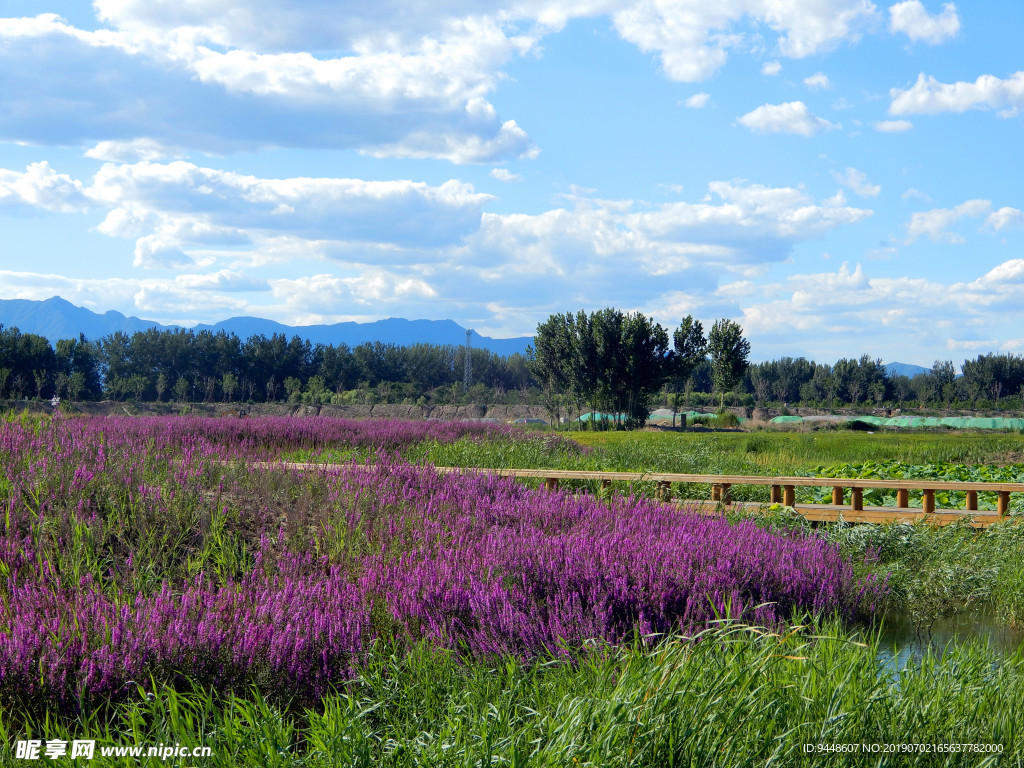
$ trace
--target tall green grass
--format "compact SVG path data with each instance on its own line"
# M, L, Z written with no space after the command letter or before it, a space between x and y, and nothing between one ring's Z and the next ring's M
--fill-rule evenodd
M356 681L312 710L295 711L269 702L258 693L220 697L213 691L163 689L106 713L91 712L74 722L0 723L0 741L9 746L18 738L70 739L94 738L107 745L175 744L211 747L214 756L192 763L219 768L250 766L768 766L920 765L925 766L1021 765L1024 742L1024 660L1019 654L994 664L990 649L978 643L952 648L941 657L928 652L921 662L893 670L880 660L878 634L852 634L834 623L813 621L780 634L724 621L693 638L670 638L657 643L580 650L571 660L523 662L508 658L468 664L423 644L406 653L379 646L366 658ZM1003 755L931 753L913 759L805 751L805 744L909 744L999 744ZM146 766L167 765L154 759L131 763ZM126 765L97 758L90 765Z
M997 464L1024 460L1024 440L1016 434L938 433L870 433L845 431L777 432L763 430L749 433L587 431L561 433L591 450L583 452L569 448L560 441L498 439L484 440L465 438L451 442L428 441L402 449L404 459L441 466L572 469L597 471L668 472L696 474L809 475L822 465L899 461L914 464L950 463L973 464ZM291 459L320 461L373 461L371 452L339 446L316 452L295 452ZM740 501L769 501L769 488L756 486L735 486L732 495ZM677 498L710 498L710 485L689 484L674 488ZM658 491L656 484L615 484L614 491L650 495ZM598 482L569 482L567 487L599 492Z
M823 430L804 433L761 431L746 433L655 432L593 432L573 433L571 437L583 444L601 450L617 468L674 472L737 473L749 474L802 474L820 465L896 460L916 464L944 462L972 464L1001 463L1024 460L1024 441L1018 434L938 433L856 432Z

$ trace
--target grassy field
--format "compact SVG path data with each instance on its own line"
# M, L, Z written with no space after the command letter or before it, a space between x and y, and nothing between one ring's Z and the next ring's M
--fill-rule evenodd
M423 441L403 448L403 456L415 462L427 461L440 466L537 467L696 473L809 474L817 467L830 464L896 460L916 464L938 463L1001 464L1024 462L1024 436L1015 433L903 432L863 432L832 430L813 432L760 431L756 432L681 432L659 431L533 432L535 441L489 440ZM348 460L367 456L367 448L330 448L313 451L299 451L292 454L296 459ZM561 437L591 449L585 452L570 449Z
M764 431L750 432L591 432L571 433L572 438L584 445L600 449L623 469L630 468L683 472L754 474L811 474L817 467L843 463L882 462L896 460L912 464L953 463L978 464L1004 464L1024 461L1024 436L1015 433L899 432L866 432L835 430L811 432Z
M583 433L577 443L562 435L469 425L345 424L328 420L12 419L0 422L0 504L0 765L25 765L13 754L16 742L95 739L100 746L209 746L210 757L169 760L96 756L89 764L250 766L411 765L481 766L1021 765L1024 748L1024 653L1002 654L971 641L896 668L880 654L877 618L893 609L909 614L921 627L951 612L993 605L1006 622L1024 618L1024 536L1013 523L977 533L962 527L876 526L813 528L785 510L755 520L688 518L638 487L598 499L569 487L555 494L489 478L439 477L417 465L520 466L707 472L813 473L818 466L873 462L1005 464L1016 458L1018 435ZM252 461L278 458L356 460L347 469L305 474L251 469ZM927 744L929 753L849 754L816 747L839 743L873 745ZM953 743L977 745L974 752L938 750Z

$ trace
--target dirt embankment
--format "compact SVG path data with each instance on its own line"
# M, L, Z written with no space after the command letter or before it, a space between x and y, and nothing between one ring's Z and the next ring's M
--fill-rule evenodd
M423 406L395 404L363 405L318 405L271 403L250 404L234 403L160 403L106 400L97 402L86 401L71 403L63 401L59 407L66 412L96 415L178 415L184 413L215 417L239 416L243 413L249 416L324 416L353 419L450 420L485 419L505 422L526 418L549 419L545 410L538 406L478 405L459 405ZM0 409L38 413L50 413L54 410L49 400L0 400Z

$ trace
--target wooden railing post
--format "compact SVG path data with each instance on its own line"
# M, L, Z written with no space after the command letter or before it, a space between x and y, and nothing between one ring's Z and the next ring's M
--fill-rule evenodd
M658 481L658 490L657 494L660 499L667 501L671 499L671 484L667 481Z
M784 505L792 507L795 503L795 489L793 485L784 485Z
M857 511L863 511L863 489L859 487L853 487L851 490L851 509Z
M1006 518L1010 512L1010 493L1024 492L1024 483L988 484L973 482L956 482L934 481L931 488L922 488L922 513L907 514L909 489L921 488L924 481L871 478L801 478L780 476L710 475L675 473L597 472L564 470L552 468L542 469L435 467L438 473L495 473L499 476L538 479L545 490L557 490L560 479L599 480L602 490L610 489L613 480L628 482L654 481L662 498L671 493L671 482L711 484L711 501L732 504L731 489L732 484L769 486L772 502L795 507L795 485L832 488L832 510L822 509L820 505L803 505L799 511L809 519L819 521L842 519L841 507L846 487L851 489L850 510L864 512L863 493L865 487L895 490L897 508L869 508L868 513L858 517L863 520L920 519L928 514L930 523L942 525L964 519L975 527L981 528ZM291 462L254 462L251 467L268 470L283 469L300 472L322 471L343 465ZM966 510L936 510L935 491L966 492ZM994 493L997 498L997 514L978 514L978 492ZM704 502L698 509L706 510L709 505Z

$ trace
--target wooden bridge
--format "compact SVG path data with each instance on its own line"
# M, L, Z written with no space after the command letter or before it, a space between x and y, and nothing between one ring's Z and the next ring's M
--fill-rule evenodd
M939 481L930 479L879 479L688 474L652 472L647 473L631 472L540 469L511 469L460 467L435 467L436 471L444 473L484 473L507 477L541 479L545 488L554 490L562 480L598 481L606 489L614 482L655 482L664 500L672 500L671 485L675 483L711 485L711 500L674 500L678 505L691 507L702 513L716 513L727 507L756 511L765 507L763 502L737 502L732 499L732 487L738 485L770 486L770 503L779 503L790 507L810 521L827 522L869 523L926 521L936 525L944 525L967 520L973 527L984 527L1007 518L1011 493L1024 493L1024 483ZM896 491L896 507L865 507L863 502L864 489L886 489ZM831 488L831 503L796 503L795 492L796 487ZM966 506L961 509L937 509L935 495L943 491L964 492ZM266 463L264 467L281 467L295 470L330 469L344 466L312 463ZM996 510L978 510L978 492L996 494ZM922 491L922 508L909 508L909 492L913 491Z

